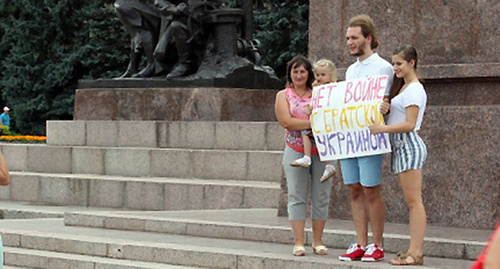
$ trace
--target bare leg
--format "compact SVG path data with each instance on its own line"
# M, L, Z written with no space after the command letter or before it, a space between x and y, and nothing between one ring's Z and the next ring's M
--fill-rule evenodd
M305 168L307 168L311 165L312 161L311 156L312 147L312 143L309 137L306 135L302 133L301 136L303 140L304 150L304 154L301 158L297 159L290 164L292 166L297 166Z
M385 217L386 211L385 204L380 192L380 185L375 187L363 187L364 191L367 201L368 209L372 230L373 238L373 242L377 245L382 248L383 246L383 234L385 221Z
M300 246L304 246L304 236L305 224L305 220L298 220L296 221L290 221L294 235L295 239L295 244L293 245Z
M404 194L405 200L409 209L410 216L409 220L410 224L410 233L411 239L410 246L408 251L415 256L419 256L422 255L424 239L427 225L426 213L423 204L421 192L422 188L422 169L417 170L410 170L400 173L399 176L400 181Z
M302 133L301 135L303 140L304 150L304 155L311 157L312 148L312 144L309 136L305 134Z
M322 238L323 233L326 222L325 220L312 220L312 224L313 240L313 244L312 244L314 247L323 245Z
M350 192L351 196L351 207L353 218L354 223L357 236L358 242L364 248L368 243L368 216L366 208L366 204L365 200L366 200L363 188L359 183L349 185Z

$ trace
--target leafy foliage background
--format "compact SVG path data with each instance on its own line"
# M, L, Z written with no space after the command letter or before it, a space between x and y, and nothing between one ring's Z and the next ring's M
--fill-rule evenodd
M0 108L7 104L11 109L11 118L14 130L26 134L45 134L45 120L72 120L74 95L78 80L117 77L124 71L128 63L129 47L129 37L114 13L114 0L91 0L87 1L75 0L0 0ZM298 0L281 1L269 0L256 0L254 4L254 38L261 40L264 55L263 63L272 67L280 77L284 78L287 61L297 54L307 55L308 19L308 1ZM238 0L229 0L227 5L238 6Z

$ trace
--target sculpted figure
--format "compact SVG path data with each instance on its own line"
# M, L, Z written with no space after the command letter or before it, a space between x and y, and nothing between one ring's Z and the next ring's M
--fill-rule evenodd
M164 64L164 68L170 71L167 76L167 78L174 78L191 74L195 72L197 67L193 58L192 49L188 40L190 36L187 25L190 11L189 9L187 0L170 1L160 0L155 0L155 5L161 14L162 16L162 29L159 41L154 54L155 58L160 62ZM172 63L176 62L175 68Z
M155 52L155 56L160 63L165 63L164 69L170 70L167 76L168 79L189 75L196 72L204 55L205 50L208 44L209 28L203 24L203 17L206 16L208 11L213 10L220 6L219 1L196 0L175 0L171 1L161 0L155 0L155 4L162 16L162 29L157 47ZM170 66L172 62L176 62L174 67Z
M130 36L131 47L130 60L127 70L121 77L149 77L155 75L156 71L155 65L157 65L154 53L158 40L161 21L161 16L154 4L154 0L116 0L114 4L117 16L123 24ZM139 72L139 66L142 55L146 56L147 64L145 68Z

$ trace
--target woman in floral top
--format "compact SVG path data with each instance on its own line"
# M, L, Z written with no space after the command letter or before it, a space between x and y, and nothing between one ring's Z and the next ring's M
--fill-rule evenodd
M298 256L305 256L304 239L304 234L307 205L307 192L310 179L311 181L312 223L313 237L313 253L321 255L327 254L327 249L322 242L322 236L327 217L332 181L321 183L320 178L325 168L325 163L319 160L316 145L312 144L312 164L308 169L290 166L291 162L303 156L304 148L300 130L311 129L309 118L305 108L310 102L312 94L312 84L314 80L314 75L311 64L308 59L302 56L296 56L287 64L287 87L276 95L275 112L279 123L286 129L284 154L282 163L287 181L288 193L288 213L295 240L293 255Z

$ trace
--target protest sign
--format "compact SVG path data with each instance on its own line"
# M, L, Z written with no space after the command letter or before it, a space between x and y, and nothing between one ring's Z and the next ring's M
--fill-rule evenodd
M379 106L383 99L388 79L388 76L375 76L365 78L318 86L313 89L311 104L312 113L310 118L315 141L318 148L320 159L324 161L380 154L391 152L388 134L383 134L372 135L368 126L373 121L383 123L384 119L379 110Z

